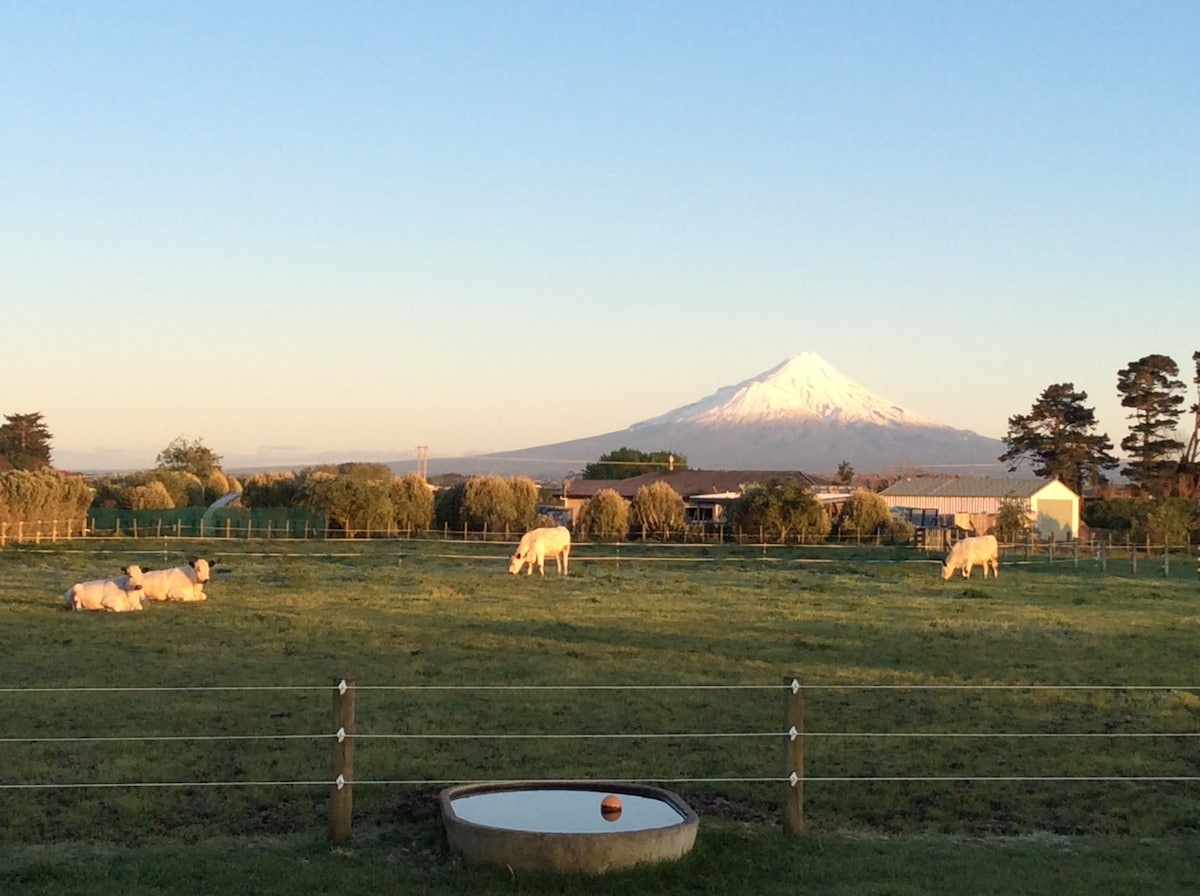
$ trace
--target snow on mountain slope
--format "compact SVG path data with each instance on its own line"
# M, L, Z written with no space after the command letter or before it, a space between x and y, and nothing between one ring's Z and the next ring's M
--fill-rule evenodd
M653 418L633 424L630 429L635 431L642 427L686 423L720 425L756 422L813 419L842 423L867 422L882 425L896 424L937 427L944 425L911 413L845 377L815 353L803 352L789 358L776 367L754 378L718 390L708 397Z

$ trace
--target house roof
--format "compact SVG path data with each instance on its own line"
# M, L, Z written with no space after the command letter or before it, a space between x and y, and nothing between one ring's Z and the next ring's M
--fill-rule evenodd
M1029 498L1058 480L1031 478L1002 477L921 477L906 479L892 484L879 493L886 497L1004 497L1010 495Z
M679 494L686 499L696 495L708 495L731 492L740 494L747 484L775 479L796 479L812 488L824 484L800 471L724 470L676 470L653 472L618 480L596 480L574 479L566 484L565 495L569 498L590 498L603 488L612 489L624 498L632 499L640 487L664 480Z

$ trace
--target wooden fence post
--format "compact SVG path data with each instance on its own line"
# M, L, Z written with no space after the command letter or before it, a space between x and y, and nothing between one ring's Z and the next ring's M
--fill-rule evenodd
M804 692L799 676L789 676L784 679L785 689L785 722L788 738L785 744L785 760L784 833L790 836L801 836L804 832L803 801L804 769Z
M333 694L333 721L337 737L334 748L334 777L335 787L331 798L329 835L333 845L339 845L349 839L351 832L352 808L354 710L354 691L352 681L344 678L336 678Z

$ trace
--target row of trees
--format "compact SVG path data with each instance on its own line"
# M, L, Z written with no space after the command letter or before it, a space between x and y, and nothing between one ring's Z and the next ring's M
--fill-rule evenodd
M94 492L82 477L55 472L51 467L51 435L40 413L6 414L0 428L0 523L12 523L27 520L64 520L81 518L92 503Z
M856 489L850 494L836 517L831 517L809 486L792 478L774 478L749 485L741 496L731 501L726 510L726 523L730 528L766 533L781 540L815 541L826 538L835 525L842 534L854 534L898 543L911 540L914 528L907 520L891 512L884 497L864 489ZM578 523L579 533L601 537L622 537L633 528L642 528L653 534L677 531L685 525L685 505L682 497L664 481L642 486L628 502L613 489L601 489L581 507Z
M1194 418L1190 437L1186 443L1175 437L1183 411L1185 385L1179 378L1179 367L1169 356L1158 354L1144 356L1118 371L1117 390L1132 422L1128 435L1119 444L1129 459L1121 471L1146 496L1191 496L1200 492L1200 351L1193 353L1198 400L1189 408ZM1062 480L1078 492L1095 491L1108 482L1106 473L1120 466L1108 434L1098 432L1094 409L1086 407L1087 393L1076 389L1072 382L1049 385L1035 402L1028 414L1010 416L1005 441L1008 447L1000 457L1014 472L1023 461L1031 461L1036 475Z
M306 468L298 472L255 473L243 482L242 505L250 508L299 507L324 517L332 528L343 531L397 529L421 533L435 526L466 527L494 532L521 531L539 525L554 525L554 520L538 514L537 505L543 496L536 482L527 477L478 476L459 481L435 492L419 473L395 475L385 463L349 463Z
M222 458L198 438L191 440L179 435L157 455L155 468L114 477L103 477L95 481L95 507L137 510L160 510L209 505L219 497L243 489L237 479L227 475L221 467Z
M65 474L46 468L35 470L10 470L0 473L0 523L13 523L32 520L78 520L83 518L93 501L94 491L81 476Z

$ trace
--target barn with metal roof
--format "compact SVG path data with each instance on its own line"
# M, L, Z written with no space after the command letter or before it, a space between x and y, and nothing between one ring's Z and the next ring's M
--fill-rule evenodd
M880 492L895 511L922 511L940 518L951 517L963 528L973 528L976 532L986 531L985 520L994 518L1004 499L1017 500L1025 507L1034 530L1044 538L1060 541L1074 539L1079 533L1081 500L1079 495L1058 480L1009 477L915 477L894 483ZM970 519L970 525L961 525L964 518Z

